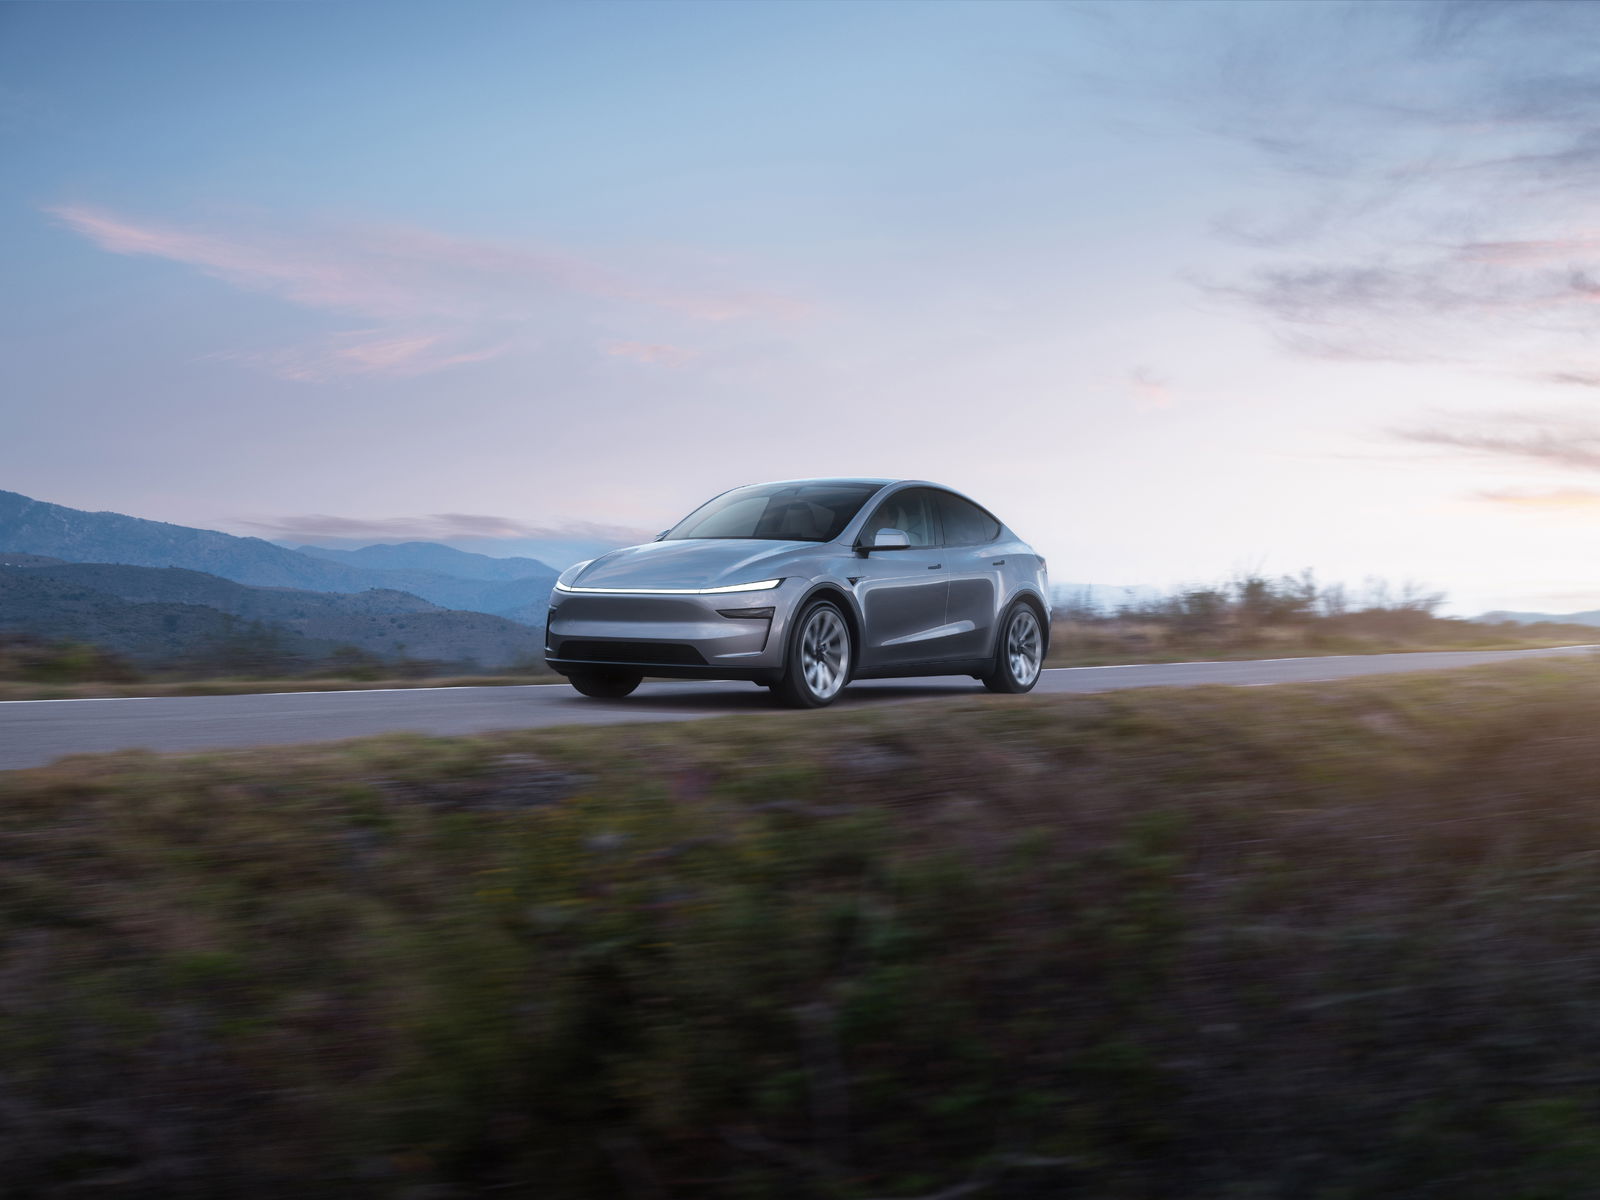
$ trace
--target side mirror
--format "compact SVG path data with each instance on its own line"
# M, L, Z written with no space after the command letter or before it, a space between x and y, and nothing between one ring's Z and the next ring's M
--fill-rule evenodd
M911 548L909 535L906 531L890 528L881 528L876 533L871 545L862 544L856 548L863 558L873 550L894 550Z
M658 533L652 540L658 542L663 540L670 531L670 530L664 530Z

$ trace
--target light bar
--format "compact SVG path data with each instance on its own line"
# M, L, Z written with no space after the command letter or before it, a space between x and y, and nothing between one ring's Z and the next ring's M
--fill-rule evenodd
M783 579L771 579L752 583L698 589L686 588L626 588L576 587L556 582L555 589L560 592L591 594L674 595L708 595L770 590L782 584Z

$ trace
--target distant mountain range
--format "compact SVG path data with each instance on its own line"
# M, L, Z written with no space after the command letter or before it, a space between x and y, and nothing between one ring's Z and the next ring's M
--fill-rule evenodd
M1476 620L1492 623L1511 622L1521 624L1552 623L1586 625L1600 627L1600 610L1563 614L1554 614L1507 611L1495 611L1486 613Z
M279 587L321 592L356 593L372 589L405 591L444 608L494 614L540 625L556 571L540 561L526 558L499 560L430 543L375 546L357 550L292 549L259 539L147 520L109 512L89 513L0 490L0 551L56 557L67 561L182 568L257 587Z
M1133 605L1160 597L1160 589L1145 585L1102 585L1070 582L1053 585L1051 589L1052 602L1058 607L1093 611L1106 614L1114 613L1123 606Z
M496 667L537 658L542 649L541 627L556 571L538 559L498 558L423 542L341 549L284 547L264 540L102 512L90 513L0 490L0 630L54 640L84 640L150 664L174 662L247 627L269 636L288 654L315 661L339 646L352 646L387 659L408 658Z
M356 549L340 549L303 545L294 548L297 552L358 569L424 571L465 579L500 582L554 574L553 568L536 559L524 557L496 557L459 550L442 544L412 541L403 543L370 545Z
M593 558L610 550L651 540L657 532L600 526L587 528L580 526L568 533L553 531L543 537L499 537L491 538L453 537L448 548L464 553L476 553L493 561L516 561L511 556L534 560L559 571L575 563ZM273 539L276 545L303 552L318 550L359 551L372 548L372 540L342 537L318 536L314 545L306 545L306 536ZM387 545L437 546L438 542L380 543L380 547ZM434 568L453 574L452 568L440 563Z
M403 591L376 589L351 594L253 587L186 569L53 561L39 556L0 555L0 631L26 633L43 639L89 642L147 664L172 666L252 627L273 634L282 653L312 662L349 645L386 660L406 658L493 668L538 658L541 650L541 631L499 616L444 609Z

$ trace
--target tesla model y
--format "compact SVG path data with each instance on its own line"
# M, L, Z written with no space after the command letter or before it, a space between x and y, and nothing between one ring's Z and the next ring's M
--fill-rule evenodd
M1045 561L987 509L950 489L926 481L848 478L789 481L739 487L717 496L649 543L613 551L566 569L552 591L546 631L546 658L580 693L616 699L630 694L644 677L746 680L765 685L790 706L817 707L831 703L850 680L923 675L972 675L995 692L1026 693L1036 684L1048 646L1050 610Z

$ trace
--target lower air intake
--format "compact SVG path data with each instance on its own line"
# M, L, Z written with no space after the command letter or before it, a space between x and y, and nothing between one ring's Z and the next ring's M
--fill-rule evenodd
M705 659L694 647L680 644L653 642L569 640L561 644L555 656L561 660L657 665L705 665Z

